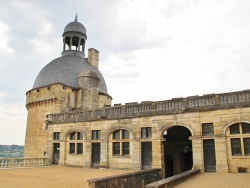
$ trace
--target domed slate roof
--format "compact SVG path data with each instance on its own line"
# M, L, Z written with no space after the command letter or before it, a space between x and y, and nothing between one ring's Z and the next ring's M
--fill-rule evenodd
M64 33L71 32L78 32L82 33L86 35L86 28L79 22L75 21L73 22L69 22L71 23L67 24L64 30Z
M33 88L33 89L42 87L54 84L59 83L69 86L73 88L79 88L78 81L78 77L81 72L85 70L90 70L96 73L97 73L98 76L100 80L99 88L99 92L101 92L105 94L108 94L106 84L104 79L100 71L95 67L88 63L86 59L77 56L71 55L67 55L58 58L52 61L43 68L38 75L34 83Z

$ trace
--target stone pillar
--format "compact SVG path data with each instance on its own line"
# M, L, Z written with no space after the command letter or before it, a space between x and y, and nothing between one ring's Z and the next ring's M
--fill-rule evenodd
M226 142L225 135L216 135L215 140L216 162L216 171L220 173L228 173L228 163L227 159Z
M105 140L101 140L101 147L100 162L100 168L107 168L108 166L108 146L106 138Z
M157 140L153 140L152 143L152 168L162 168L164 159L162 148L162 139L155 139Z
M65 37L63 40L63 51L65 51L66 46Z
M79 38L78 42L77 51L80 51L80 43L81 39Z
M69 50L73 49L72 48L72 37L70 37L70 43Z
M196 136L198 137L191 137L188 139L192 140L192 144L193 160L193 168L196 169L200 169L203 173L204 171L204 164L203 160L204 162L203 147L202 140L200 136Z
M85 41L86 40L82 39L83 41L82 48L82 52L84 55L85 47Z

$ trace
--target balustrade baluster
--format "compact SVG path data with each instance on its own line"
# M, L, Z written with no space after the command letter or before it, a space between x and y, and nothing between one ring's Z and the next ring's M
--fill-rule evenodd
M4 160L0 160L0 166L1 168L4 167Z

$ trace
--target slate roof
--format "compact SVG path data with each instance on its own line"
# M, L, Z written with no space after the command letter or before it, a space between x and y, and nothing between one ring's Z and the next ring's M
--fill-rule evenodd
M72 55L66 55L58 58L54 60L49 63L41 70L36 79L33 86L33 89L42 87L54 84L59 83L69 86L73 88L79 88L78 81L78 77L81 72L85 70L90 70L96 73L97 73L98 76L100 80L99 88L99 92L103 93L108 94L106 84L104 79L100 71L89 63L85 60L87 59Z

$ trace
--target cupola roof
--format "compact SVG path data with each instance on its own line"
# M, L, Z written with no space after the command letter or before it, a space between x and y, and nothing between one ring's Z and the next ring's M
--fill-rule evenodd
M85 35L86 37L86 29L79 21L78 23L77 13L75 19L72 23L71 21L69 24L68 23L64 29L64 31L63 35L70 32L77 32Z
M86 34L86 30L84 26L80 23L79 23L77 19L77 14L75 20L75 21L68 24L67 25L64 30L64 35L67 32L73 32L73 36L67 36L64 41L64 50L61 57L54 60L49 63L41 70L36 79L33 86L33 89L47 86L58 83L63 84L69 86L73 88L80 88L78 82L78 78L81 72L85 71L86 74L90 71L100 79L99 86L99 92L106 94L108 94L106 84L104 79L101 73L98 68L89 63L88 58L84 58L84 50L85 40L83 35L81 39L78 34ZM65 46L68 46L68 49L65 49ZM71 35L71 33L68 34Z

